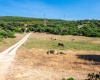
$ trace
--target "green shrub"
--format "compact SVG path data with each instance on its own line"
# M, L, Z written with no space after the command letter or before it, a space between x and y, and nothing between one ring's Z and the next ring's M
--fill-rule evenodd
M14 33L12 32L8 32L7 35L9 38L15 38Z
M76 80L73 78L69 78L66 80Z
M8 37L11 38L15 38L14 33L8 30L7 31L1 30L0 33L0 35L6 38Z
M89 73L88 75L88 79L85 80L100 80L100 72L96 74L94 73Z
M75 79L71 77L67 79L63 78L60 80L75 80Z

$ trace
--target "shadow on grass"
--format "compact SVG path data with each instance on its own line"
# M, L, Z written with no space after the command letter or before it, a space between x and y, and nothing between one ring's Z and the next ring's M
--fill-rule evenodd
M91 64L96 65L100 65L100 55L93 55L87 54L89 55L77 55L78 58L90 61L93 61L93 63Z

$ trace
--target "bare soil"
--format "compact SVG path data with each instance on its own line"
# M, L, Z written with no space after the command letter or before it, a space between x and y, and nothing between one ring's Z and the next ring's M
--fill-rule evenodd
M12 61L14 61L16 51L18 48L19 47L26 41L27 37L26 35L24 40L24 37L23 40L22 40L16 44L10 47L8 47L10 48L4 51L5 52L0 53L0 80L7 80L7 78L6 77L9 71L10 66L14 65L13 64ZM11 40L6 40L9 42ZM21 38L17 38L15 39L19 39ZM28 33L28 35L29 35L29 34ZM19 44L19 45L18 46L18 44ZM3 47L3 46L2 45L2 47ZM5 48L5 47L4 46L4 48Z
M59 80L63 78L67 78L72 77L76 79L77 80L83 80L87 78L87 74L92 72L96 73L100 72L100 52L98 51L79 51L67 50L63 50L63 52L67 55L56 54L58 55L52 54L46 54L47 50L48 49L36 49L34 48L30 49L26 49L26 48L22 46L17 52L17 54L14 61L13 60L11 67L10 65L9 71L7 76L7 80ZM55 37L55 36L54 35L46 34L42 34L36 33L31 36L32 37L40 37L46 39L53 37ZM73 36L68 36L71 38L69 39L68 37L68 41L69 40L73 39ZM60 39L57 36L56 36L57 39ZM78 37L75 37L75 39L78 39ZM90 40L89 37L88 40ZM32 45L34 45L33 43Z

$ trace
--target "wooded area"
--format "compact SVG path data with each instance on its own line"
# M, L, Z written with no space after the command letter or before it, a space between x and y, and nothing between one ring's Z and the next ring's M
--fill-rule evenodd
M27 32L33 31L34 32L43 32L59 35L76 35L81 36L96 37L100 37L100 20L78 20L74 21L76 20L71 21L58 19L45 19L45 21L44 23L44 19L40 18L31 18L23 17L5 16L1 16L0 19L0 40L2 40L2 38L6 38L8 37L12 38L16 37L13 35L17 32L18 33L22 33L26 31ZM45 23L45 25L43 24Z

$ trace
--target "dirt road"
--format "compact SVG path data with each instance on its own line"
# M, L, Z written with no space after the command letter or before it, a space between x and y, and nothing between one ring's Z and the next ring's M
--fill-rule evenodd
M10 47L6 50L5 51L0 53L0 80L7 80L6 77L7 73L9 69L9 66L11 66L11 62L13 61L16 54L17 49L27 40L31 33L28 34L22 39L18 42L17 43Z

